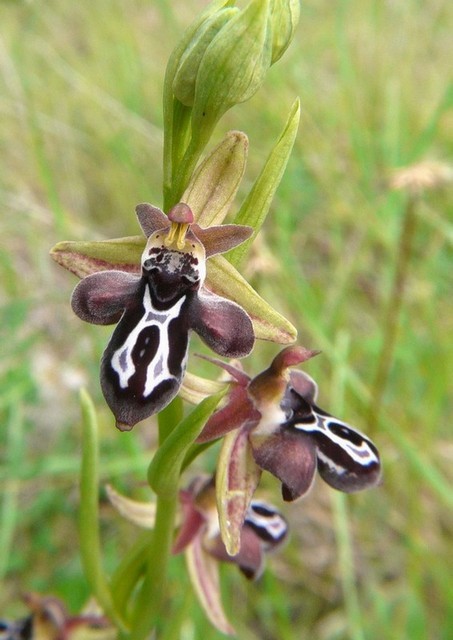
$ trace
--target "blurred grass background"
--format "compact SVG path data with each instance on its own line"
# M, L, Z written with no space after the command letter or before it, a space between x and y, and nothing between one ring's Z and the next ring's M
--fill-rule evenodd
M258 585L245 583L232 566L224 569L225 605L242 639L449 639L453 632L452 474L453 448L447 372L453 370L451 285L452 201L449 185L426 192L417 204L409 258L403 266L404 287L391 365L377 420L370 418L379 360L392 331L393 285L401 252L407 195L388 188L394 170L422 161L451 162L453 135L451 67L453 12L448 0L338 0L305 0L295 41L254 99L230 112L218 128L218 139L228 128L242 129L250 138L249 164L241 197L253 181L282 126L295 96L302 98L302 120L295 148L262 236L246 270L259 292L297 324L301 343L324 352L305 367L320 383L320 404L368 433L379 447L385 467L382 487L346 499L319 482L306 500L283 507L293 529L290 544L268 563L269 569ZM28 589L60 595L75 612L89 596L79 563L76 523L80 437L79 387L86 384L98 404L102 430L102 477L129 493L141 496L153 431L144 426L127 435L117 432L99 394L97 364L111 329L82 325L67 305L75 280L51 262L47 251L61 239L99 239L139 233L132 209L141 200L161 205L162 85L166 61L183 30L206 3L198 0L7 1L0 2L0 336L0 616L11 618L24 614L18 595ZM217 638L188 589L181 559L172 564L175 618L172 638ZM111 568L138 532L124 524L106 503L102 511L106 566ZM251 374L258 371L277 350L274 345L260 345L245 364ZM265 476L263 489L278 502L278 483Z

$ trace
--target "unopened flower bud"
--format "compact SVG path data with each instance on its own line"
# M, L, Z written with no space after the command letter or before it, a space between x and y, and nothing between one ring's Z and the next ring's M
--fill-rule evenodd
M187 106L193 106L197 76L200 64L208 46L223 27L230 21L232 17L239 13L239 9L235 8L227 8L216 12L209 16L199 26L181 57L173 81L173 93L180 102Z
M196 83L192 119L192 130L204 127L212 128L221 116L231 107L252 97L264 81L265 74L270 66L272 50L272 33L270 19L270 0L252 0L246 8L235 15L217 35L206 50L200 63Z
M300 11L300 4L299 0L274 0L271 17L272 27L272 64L274 64L284 53L293 39L294 33L299 19Z

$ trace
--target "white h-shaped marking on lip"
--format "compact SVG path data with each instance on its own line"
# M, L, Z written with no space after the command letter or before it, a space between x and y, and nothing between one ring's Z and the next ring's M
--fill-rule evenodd
M170 309L162 312L153 308L149 289L146 285L143 301L145 312L143 316L134 328L129 333L123 345L116 350L112 356L111 361L112 369L118 374L120 387L124 389L128 387L129 381L136 371L131 354L141 332L147 327L156 326L159 332L159 338L157 351L153 359L147 367L146 380L144 391L144 397L148 396L159 383L167 379L176 378L167 370L167 365L170 348L168 333L169 323L180 315L181 308L185 300L185 295ZM184 369L184 359L181 364Z
M363 434L346 423L334 417L328 417L322 416L315 411L313 412L316 422L296 424L293 426L298 430L306 432L317 432L325 434L332 443L338 446L352 458L357 463L364 467L374 463L379 463L379 459L371 448L369 439ZM363 439L360 445L355 444L346 434L342 437L332 432L329 428L329 422L345 427L348 430L353 432ZM344 468L335 463L328 455L320 451L318 446L318 457L330 466L339 470Z

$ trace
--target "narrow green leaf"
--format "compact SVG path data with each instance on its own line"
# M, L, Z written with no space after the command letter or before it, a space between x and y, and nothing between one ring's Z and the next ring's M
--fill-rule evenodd
M186 453L201 431L210 416L216 408L219 402L226 392L222 391L205 399L187 416L177 425L154 456L148 471L148 480L151 488L160 496L165 497L174 495L178 490L181 467Z
M107 578L104 573L102 565L101 539L100 535L98 490L99 486L98 455L98 427L95 409L92 400L86 391L82 390L80 395L83 423L83 433L80 487L79 532L82 563L86 577L94 597L103 611L110 619L121 627L124 626L115 609Z
M254 233L250 239L228 253L228 259L230 263L237 267L242 261L254 239L260 230L269 210L273 197L282 178L290 155L292 150L298 129L300 114L300 103L298 98L292 106L286 124L280 136L272 150L261 172L235 218L234 223L254 227Z

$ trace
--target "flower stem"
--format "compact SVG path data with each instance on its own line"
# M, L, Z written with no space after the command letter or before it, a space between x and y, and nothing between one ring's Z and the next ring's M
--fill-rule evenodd
M156 513L156 520L148 556L146 574L137 597L133 616L130 640L145 640L150 637L151 630L156 627L157 621L160 614L166 591L167 567L172 545L175 516L177 507L177 487L173 496L157 496Z
M397 259L389 298L382 325L383 326L382 347L379 357L371 395L371 404L368 419L368 426L371 432L378 424L383 398L392 366L392 360L397 338L398 326L403 301L405 285L408 277L416 226L416 200L415 196L410 196L406 205L398 246Z

